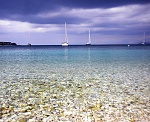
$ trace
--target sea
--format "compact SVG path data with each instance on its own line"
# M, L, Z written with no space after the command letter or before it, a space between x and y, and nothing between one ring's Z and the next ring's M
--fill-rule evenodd
M47 46L34 45L30 46L0 46L0 122L6 121L33 122L39 121L48 122L150 122L150 46L130 46L124 45L120 46L112 45L96 46L98 45L84 46L70 46L66 47L58 46Z

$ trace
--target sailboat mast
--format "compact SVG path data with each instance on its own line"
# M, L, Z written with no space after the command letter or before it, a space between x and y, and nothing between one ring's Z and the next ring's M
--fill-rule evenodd
M89 32L89 45L91 42L90 33L90 29Z
M29 42L30 40L30 30L28 34L29 36Z
M65 24L65 42L69 43L68 42L68 39L67 32L66 21Z
M145 43L145 33L144 31L143 43L144 45Z

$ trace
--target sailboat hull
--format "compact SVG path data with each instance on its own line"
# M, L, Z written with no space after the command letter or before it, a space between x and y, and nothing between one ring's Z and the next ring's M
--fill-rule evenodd
M65 42L61 44L63 45L61 46L68 46L69 44Z
M85 45L89 46L92 44L88 43Z

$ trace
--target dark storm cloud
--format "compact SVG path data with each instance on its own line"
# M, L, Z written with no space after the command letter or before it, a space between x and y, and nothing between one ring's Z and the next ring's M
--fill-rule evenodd
M54 0L0 0L0 11L5 13L8 14L8 13L13 14L35 14L41 12L39 11L44 11L48 9L54 9L55 7L53 3L52 5L53 1Z
M108 8L120 6L124 5L137 4L141 4L150 3L150 1L148 0L110 0L112 1L106 0L59 0L59 4L62 5L69 7L82 8L100 8L98 7L103 8Z
M0 16L1 18L5 18L10 17L11 19L10 15L28 15L37 14L43 12L50 11L54 11L62 7L73 8L106 8L119 6L133 4L145 4L150 2L149 0L111 0L111 2L106 0L0 0Z
M112 40L115 44L115 39L124 40L124 38L129 38L129 42L131 40L130 37L134 35L141 35L144 31L148 35L150 32L149 28L150 28L150 0L110 0L112 1L104 0L0 0L0 33L28 33L29 31L35 33L40 33L49 35L48 31L49 32L55 34L63 33L64 26L64 22L67 22L68 29L70 34L75 35L87 35L88 30L91 29L91 33L92 35L96 34L95 41L97 40L97 43L99 43L98 39L104 37L103 40ZM56 36L51 35L54 40ZM58 43L61 43L58 41L62 39L57 39Z

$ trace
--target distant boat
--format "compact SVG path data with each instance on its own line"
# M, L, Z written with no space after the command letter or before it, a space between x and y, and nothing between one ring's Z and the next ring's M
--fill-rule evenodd
M29 44L28 42L28 46L31 46L30 42Z
M90 33L90 29L89 31L89 38L87 43L85 44L87 45L91 45Z
M68 43L68 39L67 32L66 21L65 24L65 42L61 44L63 45L61 46L68 46L69 44Z
M30 42L30 32L28 33L29 39ZM31 46L31 43L26 44L29 46Z
M128 47L130 46L129 44Z
M146 44L145 37L145 33L144 31L143 42L140 44L145 45Z

